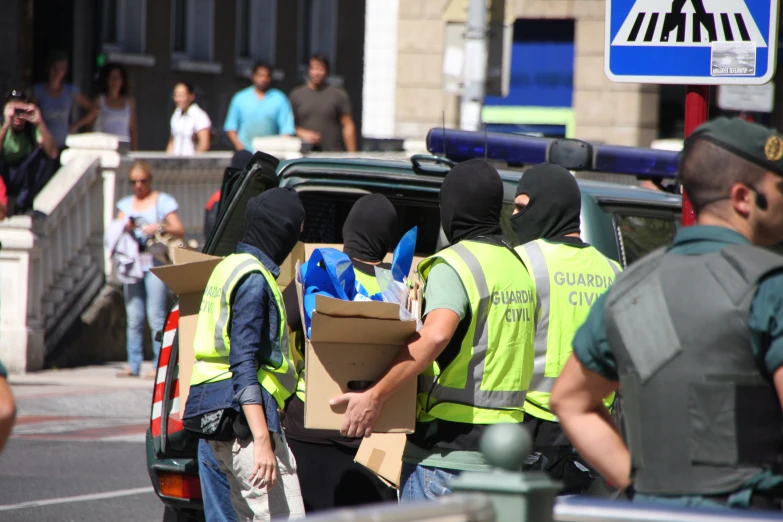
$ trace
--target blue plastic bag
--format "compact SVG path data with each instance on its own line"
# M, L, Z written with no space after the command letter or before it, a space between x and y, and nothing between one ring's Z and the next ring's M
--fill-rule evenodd
M403 282L410 272L414 256L417 238L417 227L413 227L403 235L394 251L391 270L395 281Z
M303 298L306 331L309 337L311 319L315 306L316 294L346 300L353 300L356 295L356 284L354 269L348 256L338 250L331 248L320 248L314 250L309 260L301 266L301 276L304 293Z

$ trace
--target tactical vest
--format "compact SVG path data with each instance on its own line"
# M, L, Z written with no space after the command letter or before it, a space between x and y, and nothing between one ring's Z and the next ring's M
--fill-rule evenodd
M525 396L528 388L533 367L533 350L535 294L531 278L511 249L475 241L462 241L421 262L417 269L426 282L433 264L438 260L444 261L456 271L463 285L470 303L469 324L455 357L442 368L437 361L419 377L418 420L426 423L435 419L472 424L490 424L522 421Z
M230 332L232 300L238 283L251 273L261 273L274 294L279 320L279 329L278 340L283 356L278 367L264 365L259 368L257 374L260 385L275 398L278 406L282 409L286 400L293 394L297 380L297 371L288 338L288 329L282 295L273 276L256 257L249 254L232 254L220 262L213 271L204 292L197 322L194 344L195 362L191 379L191 385L195 385L229 379L231 375L229 359L230 345Z
M515 248L533 275L537 297L534 370L525 405L525 413L547 421L558 421L549 406L550 395L554 382L560 374L572 352L572 340L578 328L584 323L595 300L609 288L621 270L619 265L602 254L592 246L576 247L561 243L553 243L540 239ZM614 398L614 393L604 401L609 408Z
M751 245L731 245L716 253L699 255L676 255L660 250L633 265L610 290L605 311L607 336L617 363L622 392L635 489L644 494L679 495L711 495L735 491L750 477L776 464L781 450L783 417L774 386L760 370L760 363L753 354L748 320L750 307L761 277L783 266L783 257Z

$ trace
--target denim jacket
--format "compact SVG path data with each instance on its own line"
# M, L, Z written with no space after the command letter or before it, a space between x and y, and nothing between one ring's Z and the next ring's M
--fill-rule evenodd
M184 419L229 407L239 411L242 404L261 404L264 408L269 432L283 433L276 401L258 382L257 371L260 364L276 367L282 363L284 347L280 346L278 331L280 318L276 307L274 294L262 274L252 273L237 285L232 301L230 331L230 341L229 362L233 378L216 382L206 383L191 387L185 408ZM236 252L253 255L277 278L281 269L259 249L244 243L239 243Z

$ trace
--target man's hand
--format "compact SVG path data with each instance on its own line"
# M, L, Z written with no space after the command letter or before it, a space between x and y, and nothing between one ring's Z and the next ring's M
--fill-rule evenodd
M32 124L37 127L43 123L43 119L40 110L36 105L32 104L27 104L25 108L26 112L19 117L22 119L28 121Z
M253 439L253 468L250 475L250 482L255 487L262 487L266 486L270 489L274 486L277 480L277 467L276 458L272 447L270 438L267 436Z
M309 144L313 144L314 145L320 143L321 139L321 135L318 132L306 129L299 129L298 134L301 139L305 142Z
M373 425L380 413L382 405L371 388L363 392L350 392L337 397L330 400L330 406L337 406L343 404L347 404L343 425L340 432L343 436L352 437L370 437Z
M4 105L3 116L4 120L2 125L7 128L11 125L11 121L15 115L16 108L21 108L19 102L15 101L10 101Z

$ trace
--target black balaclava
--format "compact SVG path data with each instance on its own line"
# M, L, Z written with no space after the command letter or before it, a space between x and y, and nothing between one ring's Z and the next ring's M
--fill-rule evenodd
M343 252L351 258L372 263L381 262L392 246L397 232L397 216L395 208L383 194L371 194L359 198L351 209L344 223L342 230L344 246Z
M273 188L249 200L245 217L245 228L242 242L258 248L279 265L285 260L298 241L305 216L305 210L297 193L292 188Z
M551 164L538 164L524 172L517 188L516 195L525 194L530 198L528 205L518 213L511 217L511 225L520 243L524 244L537 239L551 239L580 231L581 196L577 181L569 171L559 165Z
M502 235L500 222L503 200L503 183L496 169L483 160L472 159L454 166L445 177L440 194L440 206L441 222L444 233L451 244L481 236Z

